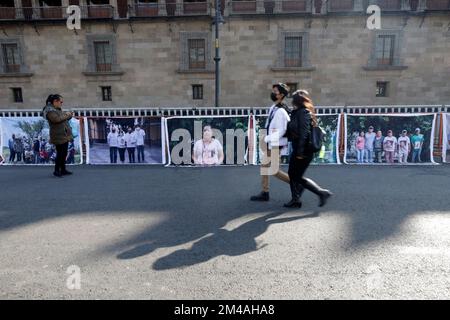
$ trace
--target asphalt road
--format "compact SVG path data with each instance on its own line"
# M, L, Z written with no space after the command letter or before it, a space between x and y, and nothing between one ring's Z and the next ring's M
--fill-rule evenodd
M86 166L72 167L75 175L61 179L51 176L51 167L0 167L0 299L319 299L450 299L450 166L434 166L381 167L359 166L314 166L307 175L336 193L327 205L319 210L317 197L309 193L304 194L304 207L299 210L283 209L282 204L290 198L288 186L272 179L270 203L255 203L248 200L251 195L259 192L259 167L181 168L164 168L157 166ZM68 268L74 265L80 268L80 289L70 290L67 285Z

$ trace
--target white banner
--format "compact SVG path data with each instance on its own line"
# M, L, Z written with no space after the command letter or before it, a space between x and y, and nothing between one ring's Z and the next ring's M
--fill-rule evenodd
M49 128L48 121L40 117L7 117L0 118L1 134L1 147L4 164L17 165L53 165L56 158L56 147L49 143ZM83 164L82 153L82 146L80 130L80 120L73 118L69 121L74 139L69 144L68 154L66 160L67 164Z
M344 118L345 136L345 148L344 163L349 164L402 164L435 163L433 156L433 146L435 130L436 114L346 114Z
M442 156L443 162L449 163L450 161L450 113L444 113L443 115L442 113L443 119L443 140L442 145L443 149L442 152Z

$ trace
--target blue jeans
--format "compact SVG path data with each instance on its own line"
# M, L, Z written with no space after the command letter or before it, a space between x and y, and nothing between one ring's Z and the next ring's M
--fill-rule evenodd
M144 162L145 162L144 155L144 145L138 145L137 147L138 157L138 161L139 163Z
M420 156L421 152L421 149L414 149L413 151L412 162L416 163L421 162Z
M360 150L358 149L356 150L357 154L357 162L359 163L363 163L364 154L364 150Z
M116 147L110 147L110 162L113 163L117 163L117 154L118 148Z
M366 149L365 148L364 153L365 162L373 163L373 150Z

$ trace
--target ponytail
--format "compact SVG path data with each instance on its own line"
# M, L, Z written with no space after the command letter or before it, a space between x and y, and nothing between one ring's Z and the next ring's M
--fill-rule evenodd
M316 127L318 126L318 122L314 106L311 100L309 102L307 101L304 102L304 107L310 112L312 119L312 124L315 128Z

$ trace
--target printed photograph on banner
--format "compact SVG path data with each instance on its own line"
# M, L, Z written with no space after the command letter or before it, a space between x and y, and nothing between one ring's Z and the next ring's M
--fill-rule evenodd
M176 117L167 119L167 135L169 150L170 164L181 165L207 166L230 165L243 165L248 164L248 136L249 116L217 116L215 117Z
M2 130L2 153L4 160L4 164L25 165L37 165L54 164L56 157L56 147L49 142L49 126L47 121L41 117L8 117L0 119ZM72 118L69 122L74 140L69 142L68 153L66 160L67 164L82 164L81 150L80 123L78 119Z
M432 145L432 136L434 132L434 114L426 115L405 115L347 115L346 119L346 143L345 162L357 164L397 164L420 163L428 163L433 162L431 157Z
M1 147L2 145L2 130L1 125L2 127L1 118L0 120L0 165L4 164L5 163L3 153L3 148Z
M444 132L443 143L442 143L444 148L443 153L443 157L445 160L445 162L449 163L450 161L450 113L446 113L448 114L443 114L444 120Z
M339 133L339 115L317 115L319 125L326 133L323 145L321 151L317 152L315 155L312 163L320 164L318 163L334 164L339 163L337 152L337 148ZM256 157L255 164L260 164L261 162L263 152L259 143L265 143L260 140L260 130L266 127L267 116L255 116L256 145L259 146L256 150ZM292 151L292 146L290 141L286 147L281 149L281 164L289 164L289 156Z
M88 117L87 120L88 141L89 149L88 155L90 164L113 164L117 165L126 164L161 164L162 160L161 117Z

